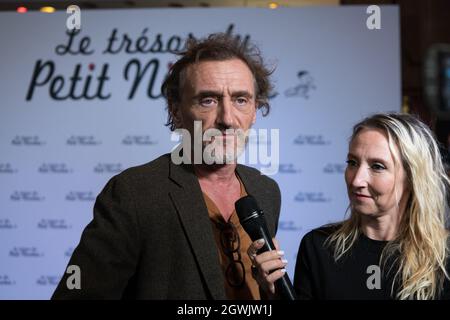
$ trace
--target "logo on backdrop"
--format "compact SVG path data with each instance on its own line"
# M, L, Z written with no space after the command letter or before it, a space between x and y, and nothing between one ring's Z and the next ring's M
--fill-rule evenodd
M157 141L151 138L151 136L147 135L128 135L122 140L122 144L125 145L152 145L157 144Z
M3 286L9 286L14 285L17 283L8 276L10 275L0 275L0 285Z
M0 219L0 229L16 229L17 227L17 225L11 222L10 219Z
M51 59L40 59L35 62L26 94L26 101L32 100L38 91L47 93L51 99L59 101L64 100L107 100L113 95L108 86L112 77L121 77L128 85L124 91L129 101L135 98L138 90L146 90L147 97L151 99L158 99L162 97L159 91L160 80L164 78L167 72L167 67L162 68L161 58L157 55L177 53L184 48L185 40L196 37L191 33L188 34L187 39L177 35L166 36L161 33L152 33L148 28L144 28L139 36L133 36L114 28L103 44L93 44L90 35L81 36L82 30L76 27L81 25L81 21L76 20L77 11L75 7L73 13L67 20L66 42L55 46L54 51L57 56L90 56L99 51L107 61L109 56L120 54L132 55L141 54L148 58L144 60L133 57L123 66L123 71L121 75L113 75L110 70L109 62L102 63L100 57L93 58L93 62L85 64L80 63L74 64L72 74L63 74L59 72L56 62ZM249 35L242 36L235 33L236 38L242 38L245 46L250 39ZM233 34L234 24L230 24L227 29L226 34ZM99 47L104 49L100 52Z
M39 138L40 137L35 135L33 136L21 136L17 135L12 139L11 144L15 146L21 146L25 145L30 146L38 146L45 145L45 141L43 141Z
M101 144L101 141L95 139L95 137L91 135L84 136L82 135L72 135L67 139L66 144L69 145L73 146L78 145L97 145Z
M37 284L41 286L57 286L60 281L61 277L62 276L57 276L41 275L36 281Z
M110 173L114 174L115 173L119 173L123 171L123 167L121 163L98 163L94 168L94 172L97 173Z
M288 97L301 97L309 100L309 96L311 91L316 89L316 87L314 83L314 79L310 74L309 72L305 70L300 70L297 74L298 83L296 85L285 90L285 96Z
M94 192L90 191L71 191L66 195L65 200L70 201L93 201L95 200L95 196Z
M319 203L324 203L329 202L332 200L330 198L326 197L324 193L322 192L298 192L295 197L294 200L297 202Z
M38 222L37 227L39 229L70 229L73 227L72 226L67 224L67 222L63 219L42 219Z
M9 256L12 257L42 257L44 254L38 251L39 250L35 247L13 247L9 252Z
M71 173L74 171L72 169L68 168L67 164L63 163L44 163L38 168L38 172L41 173L47 174L51 173L60 174L66 174Z
M12 173L16 173L19 171L13 167L11 163L0 163L0 173L8 173L8 174Z
M327 174L341 174L345 173L346 165L341 163L327 163L323 169L323 172Z
M295 138L294 143L294 144L299 145L328 145L332 143L329 140L325 139L323 135L304 135L300 134Z
M13 192L10 197L10 200L15 201L42 201L46 198L42 196L40 196L38 191L17 191L17 190Z
M292 220L289 220L285 221L280 221L279 224L278 228L281 230L286 231L298 231L302 230L302 227L296 225L296 222Z
M292 163L281 163L279 166L279 173L290 174L296 174L301 172L301 169L294 167L296 166Z

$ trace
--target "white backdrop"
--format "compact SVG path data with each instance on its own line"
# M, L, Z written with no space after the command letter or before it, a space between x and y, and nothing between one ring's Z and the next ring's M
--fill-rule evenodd
M277 66L274 75L276 95L271 99L272 111L267 118L258 117L256 128L280 128L280 165L278 174L274 175L282 190L282 212L279 225L278 237L289 261L288 272L292 279L298 245L303 235L314 227L344 218L347 201L343 177L348 138L352 125L366 115L380 111L399 111L401 96L398 7L381 7L381 30L369 30L366 26L366 7L362 6L347 7L312 7L297 9L183 9L82 11L81 32L74 37L69 51L65 11L53 14L0 12L0 299L46 299L50 297L85 226L91 220L93 201L108 179L125 168L147 162L171 150L170 131L165 127L166 111L159 89L168 67L176 58L166 50L180 48L190 33L196 37L230 29L258 44L270 66ZM132 90L138 67L143 75L133 95ZM107 52L109 38L114 53ZM136 52L136 40L140 49L147 52ZM132 40L127 52L127 38Z

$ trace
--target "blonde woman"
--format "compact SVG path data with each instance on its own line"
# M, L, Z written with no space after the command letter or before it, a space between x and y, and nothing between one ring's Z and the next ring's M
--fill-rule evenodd
M305 235L301 242L297 258L294 280L294 286L300 298L307 299L450 299L449 233L445 228L445 212L448 205L446 194L449 184L438 147L429 128L413 116L402 114L376 114L355 125L350 141L345 178L350 205L350 215L345 221L313 230ZM254 242L248 250L256 271L255 276L262 289L272 296L276 295L274 282L284 274L286 262L277 250L255 255L262 244Z

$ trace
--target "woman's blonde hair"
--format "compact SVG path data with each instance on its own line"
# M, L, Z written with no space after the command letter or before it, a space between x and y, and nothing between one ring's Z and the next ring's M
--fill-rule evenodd
M443 286L444 280L449 277L446 270L446 262L449 255L448 238L448 232L445 227L446 221L447 195L449 180L446 174L438 146L430 129L415 117L405 114L377 114L363 120L354 126L350 143L362 129L380 129L386 133L391 151L394 156L393 143L397 146L401 159L395 159L398 165L402 165L406 173L406 182L409 186L410 194L400 225L396 238L388 243L383 250L380 260L380 265L391 259L395 274L390 294L394 295L394 285L397 279L398 288L394 298L401 299L434 299L438 298ZM339 228L327 239L327 243L333 247L335 261L339 260L353 245L361 233L360 228L360 216L351 210L350 217L340 224Z

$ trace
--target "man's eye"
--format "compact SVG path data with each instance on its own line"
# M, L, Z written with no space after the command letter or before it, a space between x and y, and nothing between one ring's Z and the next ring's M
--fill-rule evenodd
M350 159L346 161L348 167L353 167L357 166L357 162L354 160L353 160Z
M212 106L216 104L217 100L213 98L204 98L200 100L200 104L203 106Z
M247 98L239 97L238 99L237 97L235 101L237 105L242 106L246 105L248 103L248 99Z

